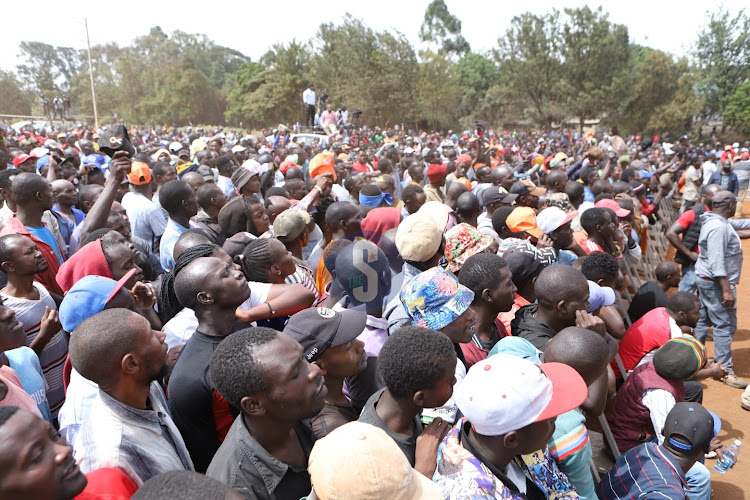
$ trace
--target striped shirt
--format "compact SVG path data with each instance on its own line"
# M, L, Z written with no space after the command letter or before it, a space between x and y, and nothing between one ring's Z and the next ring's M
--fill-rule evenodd
M295 272L285 278L285 284L300 284L304 286L315 294L315 302L320 298L320 294L316 286L315 279L310 269L308 264L304 261L295 257L293 257L296 267Z
M654 443L645 443L629 450L618 458L614 465L596 488L597 496L603 500L613 500L639 498L650 499L666 499L681 500L687 498L683 489L686 485L685 475L676 460L665 448Z
M63 368L68 352L68 338L62 330L55 333L39 355L39 360L47 387L47 398L53 419L57 418L58 413L65 399L65 392L63 382ZM14 297L1 293L5 305L15 311L17 320L22 323L27 337L25 345L29 346L39 333L46 306L53 310L57 310L57 305L43 285L37 282L32 283L40 295L39 300L32 300Z

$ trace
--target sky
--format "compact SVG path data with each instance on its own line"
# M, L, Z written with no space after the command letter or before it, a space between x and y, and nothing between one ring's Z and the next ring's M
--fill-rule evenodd
M429 0L322 0L314 1L288 0L284 2L223 0L216 3L194 0L180 2L132 0L118 3L84 0L75 2L70 9L58 1L36 0L32 16L26 3L10 1L3 7L3 29L4 49L0 51L0 69L13 70L20 63L18 47L21 41L36 41L82 49L86 47L84 17L88 19L89 33L92 45L110 42L128 46L135 37L147 34L151 27L158 25L167 33L177 29L190 33L203 33L220 45L236 49L256 61L275 42L307 41L314 37L320 24L327 22L340 23L346 12L378 31L398 31L404 34L416 48L422 47L417 35ZM682 56L687 54L699 31L707 22L706 11L722 5L731 12L736 12L748 4L742 0L724 0L721 4L667 0L631 0L618 2L586 3L593 9L602 4L612 22L627 25L631 41ZM529 2L516 2L445 0L449 10L461 20L463 33L475 52L492 49L501 35L507 30L513 17L528 11L539 15L557 8L584 6L581 1L557 0L533 0ZM30 22L13 22L31 17Z

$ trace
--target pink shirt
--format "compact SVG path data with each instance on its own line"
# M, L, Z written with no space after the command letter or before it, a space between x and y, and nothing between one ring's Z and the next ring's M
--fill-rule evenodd
M7 388L7 393L4 399L0 400L0 406L16 406L20 408L31 412L41 417L42 416L34 400L24 389L18 376L14 370L6 365L0 366L0 380Z

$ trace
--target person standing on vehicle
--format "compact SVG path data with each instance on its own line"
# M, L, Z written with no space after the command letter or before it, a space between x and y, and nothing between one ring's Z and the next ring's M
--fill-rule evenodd
M306 126L311 127L314 125L314 121L316 110L316 94L314 88L314 84L310 83L309 87L303 92L302 98L305 105L305 122Z

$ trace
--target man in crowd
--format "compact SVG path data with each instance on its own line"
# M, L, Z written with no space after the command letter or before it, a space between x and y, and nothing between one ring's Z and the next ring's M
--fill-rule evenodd
M153 195L151 171L146 163L134 162L128 175L131 191L124 195L121 202L128 214L133 235L143 239L150 244L156 253L158 253L160 240L167 226L167 220L162 211L152 200Z

